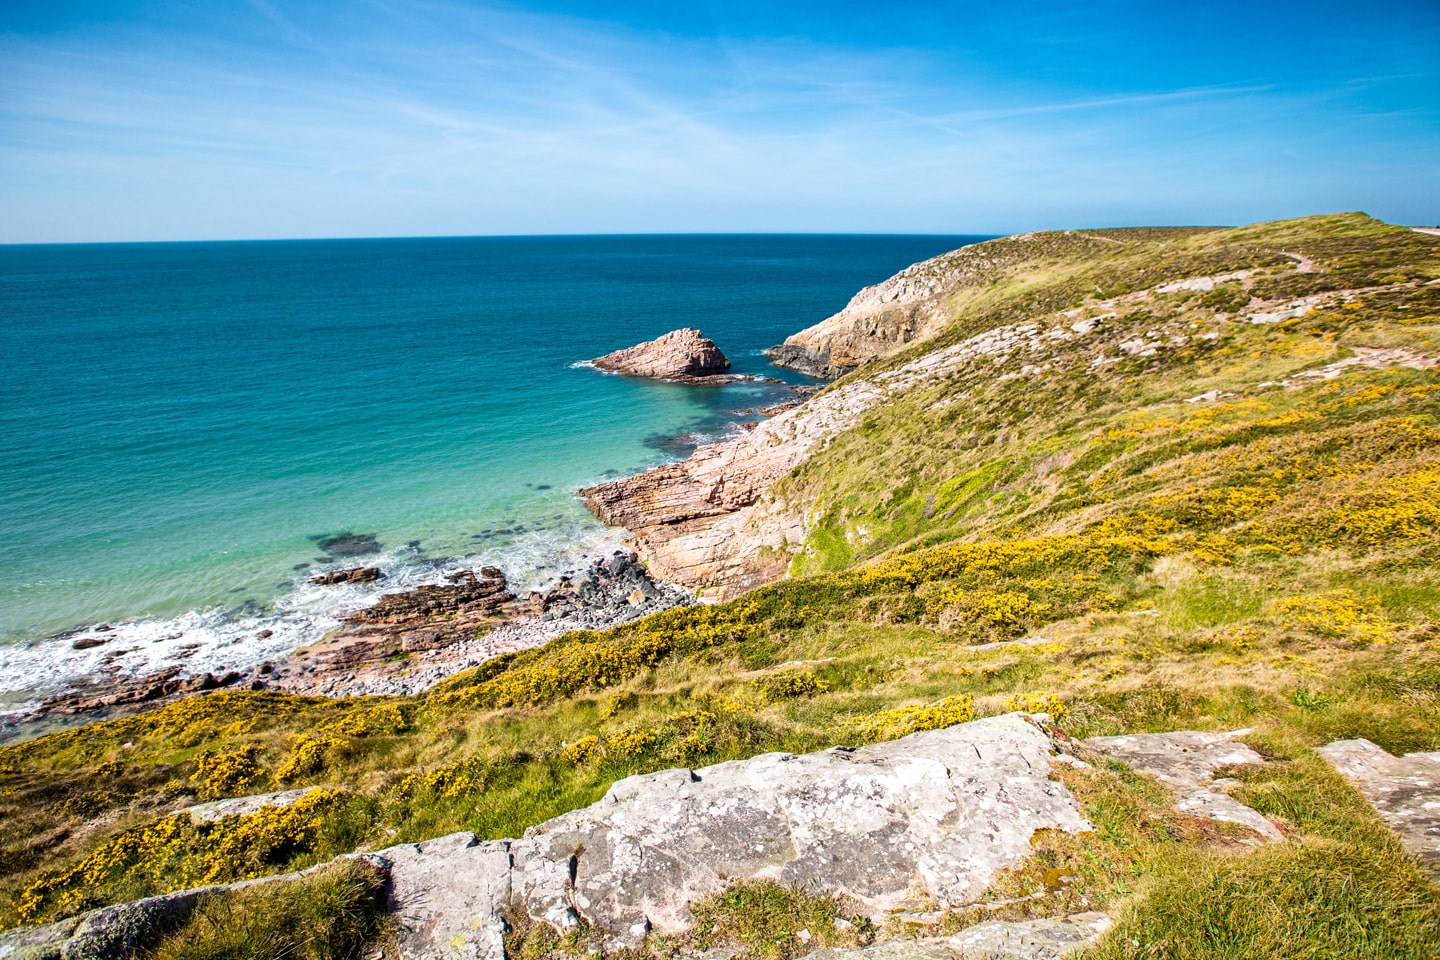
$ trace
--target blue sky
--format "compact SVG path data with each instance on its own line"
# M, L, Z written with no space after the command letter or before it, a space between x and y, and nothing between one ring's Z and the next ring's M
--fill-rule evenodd
M288 3L281 0L89 2L6 0L0 11L0 242L356 236L743 231L969 233L1126 224L1235 223L1356 208L1399 223L1440 223L1440 3L1074 3L617 2L544 0L511 4L377 0Z

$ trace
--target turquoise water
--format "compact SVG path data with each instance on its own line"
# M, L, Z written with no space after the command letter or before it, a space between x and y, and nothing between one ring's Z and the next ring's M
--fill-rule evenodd
M137 649L123 668L138 670L181 641L201 641L205 668L272 654L329 627L337 610L367 602L382 587L321 589L305 584L315 570L360 559L386 569L385 589L433 578L453 558L498 564L522 584L536 584L613 540L572 495L577 487L686 454L686 434L715 437L752 416L735 412L783 399L783 389L766 383L694 388L605 375L575 363L678 327L698 326L730 355L736 372L782 376L759 352L840 308L858 288L976 237L697 236L689 237L486 238L0 247L0 635L0 691L28 690L63 680L121 644L78 655L54 635L106 621ZM378 551L355 559L328 556L319 541L344 532L374 535ZM276 631L266 644L249 638L258 626Z

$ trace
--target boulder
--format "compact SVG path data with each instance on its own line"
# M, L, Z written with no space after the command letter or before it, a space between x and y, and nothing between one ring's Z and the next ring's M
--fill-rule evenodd
M0 960L60 960L63 947L87 916L81 915L41 926L14 928L0 933Z
M397 922L401 956L414 960L453 960L456 956L477 960L505 960L503 937L505 927L503 914L511 902L510 840L479 842L472 833L458 833L419 843L388 848L372 855L388 863L391 881L389 906Z
M504 910L515 910L566 931L585 924L603 934L611 947L634 947L649 933L679 933L692 924L689 903L741 879L769 879L849 895L879 919L917 897L942 906L963 904L979 896L1000 870L1018 865L1030 855L1032 834L1041 828L1078 832L1091 829L1065 787L1048 777L1053 747L1047 735L1025 716L1011 713L856 749L836 748L802 756L778 753L696 769L676 769L619 780L599 802L533 827L520 840L480 842L469 832L379 852L390 864L403 956L439 957L446 946L468 956L500 960Z
M665 379L681 379L698 378L724 373L731 364L711 339L703 337L700 331L692 328L683 328L666 334L656 339L608 354L591 361L597 368L637 376Z
M135 955L153 946L166 934L183 925L204 895L222 891L223 887L208 887L181 891L105 908L87 915L61 950L62 960L118 960Z

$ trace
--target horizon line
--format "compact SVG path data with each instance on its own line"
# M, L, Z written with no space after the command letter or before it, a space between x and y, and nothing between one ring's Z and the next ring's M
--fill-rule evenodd
M543 233L487 234L414 234L306 237L261 237L143 240L0 241L0 247L51 246L148 245L202 243L266 243L355 242L401 240L459 240L542 239L700 237L749 237L753 236L794 237L976 237L995 238L1012 235L995 233L802 231L801 231L658 231L652 232ZM1089 228L1094 229L1120 229L1116 228Z

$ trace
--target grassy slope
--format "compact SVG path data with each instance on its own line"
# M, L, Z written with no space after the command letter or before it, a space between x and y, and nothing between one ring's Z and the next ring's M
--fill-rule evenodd
M783 496L810 506L817 525L789 580L718 607L673 611L600 634L578 634L459 676L423 698L327 702L265 694L218 694L0 750L0 918L31 922L154 891L299 867L341 851L464 829L499 837L597 798L614 778L652 769L897 736L913 728L1019 707L1048 709L1070 734L1249 726L1271 765L1237 772L1245 799L1288 824L1294 839L1254 854L1223 831L1168 811L1161 788L1114 766L1063 774L1101 830L1080 838L1039 837L1032 867L997 881L994 898L1050 889L1000 913L1031 915L1115 904L1127 919L1100 956L1423 956L1440 925L1440 889L1424 878L1354 793L1308 751L1335 737L1367 736L1390 750L1440 749L1440 379L1435 370L1351 367L1332 379L1276 383L1378 346L1440 354L1440 241L1351 214L1219 231L1111 231L1012 238L991 285L957 292L948 344L998 325L1034 320L1046 327L1106 313L1098 334L1055 345L1041 374L1003 379L1036 358L980 363L876 410L784 483ZM1366 288L1370 291L1283 323L1260 326L1225 319L1247 296L1238 286L1133 298L1169 278L1255 269L1253 293L1270 298ZM201 827L164 815L194 795L231 795L293 784L327 785L296 807ZM1049 643L976 652L973 643L1032 634ZM1115 345L1137 338L1160 344L1151 355L1123 356ZM869 376L922 354L931 343L851 376ZM1297 273L1287 252L1312 257L1322 272ZM1182 402L1212 389L1231 394L1214 403Z

